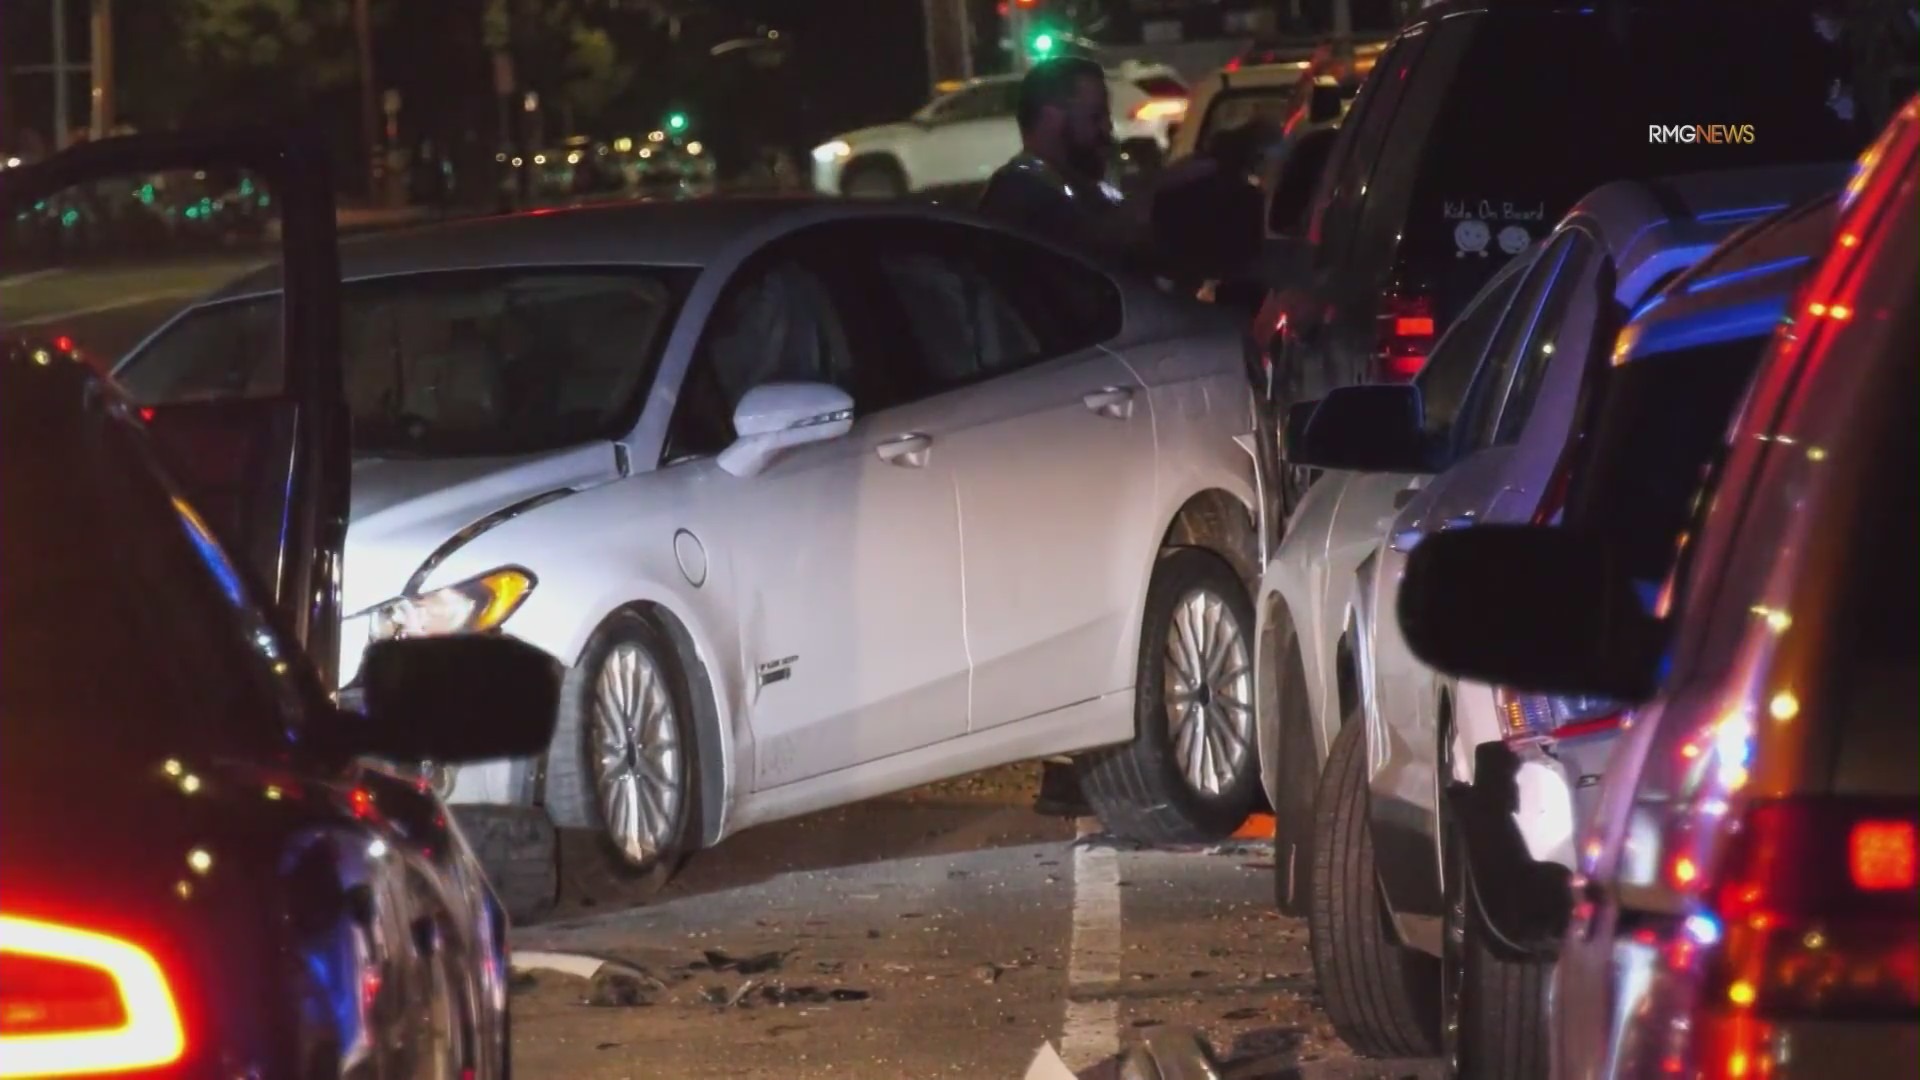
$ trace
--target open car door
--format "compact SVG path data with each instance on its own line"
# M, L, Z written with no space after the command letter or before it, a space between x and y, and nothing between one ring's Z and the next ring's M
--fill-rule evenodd
M59 350L110 371L118 356L210 294L236 287L273 297L250 339L211 336L193 347L209 373L232 369L243 356L252 375L239 385L210 375L188 393L140 403L167 464L225 547L247 566L331 688L337 684L340 568L349 504L349 424L339 352L339 285L334 206L327 162L317 140L278 131L141 135L81 144L36 165L0 170L0 331L59 342Z

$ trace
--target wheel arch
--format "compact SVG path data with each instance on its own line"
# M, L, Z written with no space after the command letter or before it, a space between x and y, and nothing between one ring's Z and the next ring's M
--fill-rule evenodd
M891 170L901 182L904 191L912 191L912 180L905 155L898 148L889 147L864 150L851 157L841 169L839 177L840 193L845 195L847 179L862 169L877 168Z
M686 677L693 713L700 787L699 846L710 847L725 835L734 795L734 759L738 751L730 722L731 713L723 691L725 672L716 673L712 642L684 612L660 595L643 595L605 605L605 612L560 653L569 658L569 672L577 671L610 622L624 615L637 615L665 635L674 652L673 659ZM585 783L585 761L575 770L577 790L564 790L550 782L546 791L546 808L557 826L577 828L591 827L595 819ZM567 741L579 741L578 724L570 722L563 710L547 759L567 752Z
M1244 498L1215 486L1189 495L1173 514L1159 545L1159 551L1182 547L1192 547L1210 551L1226 560L1241 581L1250 599L1258 596L1261 577L1261 562L1256 511Z

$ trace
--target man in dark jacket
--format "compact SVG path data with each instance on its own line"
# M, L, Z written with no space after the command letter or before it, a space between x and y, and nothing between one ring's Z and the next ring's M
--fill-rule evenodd
M1109 261L1139 267L1148 261L1151 240L1142 217L1133 213L1116 188L1104 179L1115 142L1105 71L1092 59L1066 57L1042 62L1030 70L1021 82L1018 114L1023 150L993 174L979 206L983 213Z

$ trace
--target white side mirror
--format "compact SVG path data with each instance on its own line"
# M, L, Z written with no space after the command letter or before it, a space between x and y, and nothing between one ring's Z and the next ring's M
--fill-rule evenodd
M733 420L737 438L718 458L718 465L729 474L742 477L757 475L781 452L792 447L839 438L851 431L854 403L845 391L826 383L776 382L756 386L745 394L736 408Z

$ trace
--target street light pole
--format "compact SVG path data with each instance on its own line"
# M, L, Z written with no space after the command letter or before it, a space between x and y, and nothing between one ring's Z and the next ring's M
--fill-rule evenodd
M93 0L91 27L91 137L96 140L106 138L111 132L115 122L112 0Z
M69 78L66 33L66 13L64 0L52 0L52 61L54 84L54 130L53 147L57 151L66 147L70 131Z
M377 203L380 198L380 183L384 171L381 167L379 145L379 107L377 99L368 0L354 0L353 14L357 48L357 63L360 79L360 106L363 149L367 170L368 196Z

